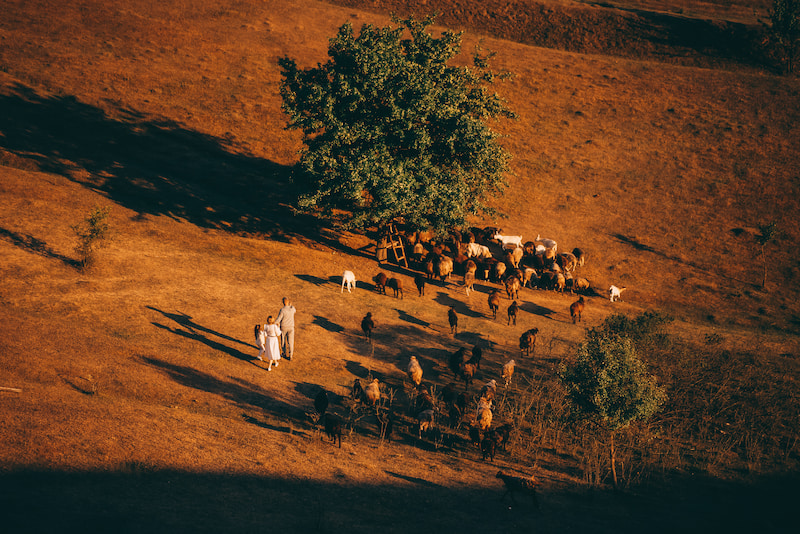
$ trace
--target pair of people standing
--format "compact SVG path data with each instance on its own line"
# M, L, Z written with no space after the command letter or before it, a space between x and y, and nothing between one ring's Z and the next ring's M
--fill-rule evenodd
M269 316L265 325L257 325L255 333L259 351L258 359L264 362L264 357L269 363L267 371L271 371L273 364L277 367L282 356L291 361L294 351L294 317L296 310L288 298L283 297L283 305L277 317Z

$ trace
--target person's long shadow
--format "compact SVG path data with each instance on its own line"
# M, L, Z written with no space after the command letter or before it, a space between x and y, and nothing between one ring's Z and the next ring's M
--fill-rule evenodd
M184 313L174 313L166 312L151 306L146 306L146 308L160 313L169 319L174 321L183 328L174 328L155 322L151 323L157 327L187 338L198 341L214 349L244 361L252 361L256 356L246 354L222 343L211 339L203 334L210 334L224 340L243 345L250 348L257 349L254 344L247 343L204 326L200 325L192 320L192 317Z

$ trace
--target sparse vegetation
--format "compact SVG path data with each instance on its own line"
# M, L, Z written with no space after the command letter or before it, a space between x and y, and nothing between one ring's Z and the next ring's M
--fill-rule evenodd
M800 0L773 0L772 6L769 13L770 23L768 33L771 45L773 50L786 72L793 74L800 49Z
M89 270L97 259L97 253L100 248L105 245L110 233L110 226L108 219L111 209L109 206L103 207L95 206L84 220L76 224L71 226L79 241L76 247L76 251L79 255L79 262L82 270Z
M581 344L575 361L564 364L560 370L561 380L567 392L567 397L577 417L591 420L602 433L608 433L611 471L614 486L618 486L615 439L616 433L636 421L645 421L658 411L666 400L665 390L656 384L655 378L647 372L646 364L640 359L631 339L624 335L617 335L607 329L589 329L586 340Z

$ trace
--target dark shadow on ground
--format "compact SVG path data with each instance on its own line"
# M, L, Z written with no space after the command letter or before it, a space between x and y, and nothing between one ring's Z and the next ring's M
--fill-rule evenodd
M292 207L298 192L290 181L291 167L251 155L235 142L234 136L219 138L193 130L173 120L157 117L106 101L103 108L82 102L74 96L41 94L31 87L15 83L0 87L0 149L24 161L26 167L57 174L82 185L137 213L131 221L143 220L148 216L166 216L202 227L243 235L287 241L294 239L311 241L358 256L375 257L341 243L340 234L323 221L297 213ZM20 246L69 262L73 261L54 254L35 238L5 232L5 236Z
M0 515L6 532L77 532L105 530L124 533L225 532L263 532L265 525L276 532L346 532L350 534L373 534L378 524L382 533L433 532L485 533L489 532L644 533L769 532L779 534L794 532L793 504L800 498L797 474L757 478L751 483L717 481L700 476L682 477L663 488L655 487L639 493L593 490L544 478L538 492L539 510L518 495L516 506L507 495L502 482L494 477L499 466L486 465L486 483L445 485L404 471L402 461L385 473L393 482L352 480L348 477L334 483L303 476L283 478L267 475L165 470L143 461L133 460L105 471L67 470L41 470L7 467L0 476ZM320 466L320 479L336 472L336 461L347 461L349 443L345 438L342 450L331 446L332 465ZM315 436L285 439L318 440Z
M313 324L317 325L326 330L330 332L336 333L340 333L344 331L345 327L332 322L326 318L314 314Z
M527 302L523 301L520 305L520 310L524 312L543 317L550 319L554 318L549 316L556 314L556 312L546 307L541 306L532 302ZM500 315L498 312L498 316Z
M46 242L27 234L21 234L8 230L4 228L0 228L0 239L5 239L9 241L14 245L24 250L44 257L58 260L71 267L76 268L80 267L81 263L77 260L60 254L49 248ZM0 129L0 136L2 131Z
M453 307L458 315L475 318L484 316L485 315L471 309L468 304L454 298L449 294L443 291L438 291L433 301L447 308ZM442 312L445 318L444 323L447 324L446 315L448 310L443 308Z
M303 412L297 407L274 398L272 394L258 385L241 380L235 381L223 380L188 366L179 365L152 357L142 357L141 360L146 364L164 371L178 384L217 395L243 408L255 407L288 417L299 421L303 419Z

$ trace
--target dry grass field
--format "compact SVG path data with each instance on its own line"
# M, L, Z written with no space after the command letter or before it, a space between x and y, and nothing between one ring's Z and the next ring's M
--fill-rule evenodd
M766 0L616 2L431 0L394 1L156 0L5 0L0 18L0 396L0 530L12 532L261 531L284 528L291 532L428 532L444 528L469 532L789 531L790 510L798 496L800 356L800 225L800 79L777 75L759 50L759 20L766 18ZM581 271L602 294L612 284L628 287L620 304L599 296L589 298L582 326L571 324L568 308L575 296L525 289L518 326L505 325L506 298L496 321L487 314L488 281L466 297L458 276L417 296L410 272L384 265L407 283L404 300L376 294L369 281L378 271L368 235L341 234L291 210L290 172L302 143L280 110L278 58L287 54L304 67L325 61L327 41L342 23L386 25L390 14L441 12L438 28L464 29L464 63L476 44L497 52L495 66L515 72L515 79L495 86L520 119L494 125L513 157L509 189L496 204L508 217L475 225L500 224L508 233L555 238L562 249L583 248L589 257ZM654 348L648 361L672 396L663 413L623 439L625 488L611 491L595 437L558 429L556 371L591 327L617 312L634 316L646 310L668 315L671 345ZM498 376L503 362L517 357L519 376L503 397L508 411L526 398L537 407L508 450L487 463L462 431L447 430L441 439L418 438L407 406L406 362L417 355L426 380L440 388L453 380L446 356L479 342L486 350L477 384ZM284 295L298 306L297 356L269 374L258 360L251 327L277 311ZM401 420L391 442L380 438L374 415L352 409L349 393L353 380L373 376L391 387ZM113 234L91 271L79 270L74 226L96 206L109 206ZM330 444L309 417L318 390L328 390L332 410L348 420L341 449ZM510 501L495 475L499 468L538 477L540 508ZM781 235L764 249L768 274L765 288L757 227L774 221ZM519 359L518 336L533 325L541 330L535 357ZM362 337L358 321L370 310L378 323L372 345ZM345 268L355 271L360 285L353 293L340 291L340 275ZM454 305L461 318L458 335L450 335L446 313Z

